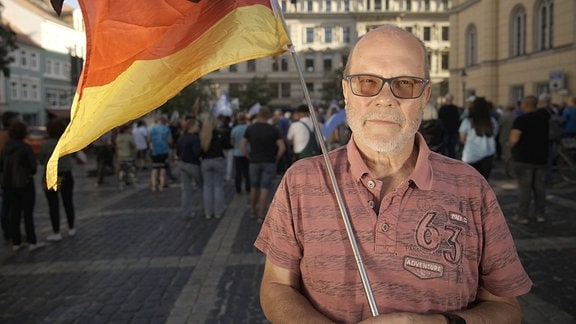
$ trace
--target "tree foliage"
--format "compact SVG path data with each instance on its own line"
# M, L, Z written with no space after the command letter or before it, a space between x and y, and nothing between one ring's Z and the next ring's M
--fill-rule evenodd
M8 26L4 25L0 23L0 69L5 77L9 77L10 73L9 64L14 61L14 58L9 55L10 53L18 48L16 44L16 33ZM0 5L1 8L1 2Z
M325 103L329 104L333 99L338 99L336 100L340 101L344 100L343 95L342 85L341 81L343 76L343 68L338 68L340 69L335 70L330 77L330 81L323 84L322 91L322 99Z
M170 114L176 111L181 114L193 114L193 107L196 102L199 105L201 109L208 109L209 103L211 96L209 92L208 82L204 80L200 79L186 87L179 93L161 106L160 110L166 114Z
M246 111L250 109L254 104L259 103L262 105L266 105L270 101L271 97L270 89L266 77L260 77L254 76L246 85L244 89L233 91L235 90L231 90L229 94L230 98L239 98L240 111Z

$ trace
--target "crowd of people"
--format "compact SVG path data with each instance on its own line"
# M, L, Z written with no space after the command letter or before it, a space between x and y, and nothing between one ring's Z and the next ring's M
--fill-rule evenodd
M24 242L20 226L24 222L25 236L29 251L34 251L45 246L44 242L37 237L34 220L34 210L36 203L36 186L35 179L39 163L45 166L60 137L63 133L69 121L65 119L56 118L49 121L46 126L48 138L42 142L38 155L33 152L32 148L25 140L28 133L27 125L18 113L9 111L2 114L2 130L0 130L0 182L2 190L2 204L1 217L3 234L5 241L11 243L13 251L19 251L22 247ZM58 191L48 190L45 181L42 181L42 189L46 198L49 210L49 216L53 232L46 239L53 242L62 241L62 235L60 229L60 195L66 216L68 228L68 236L76 235L75 220L75 214L73 201L74 181L72 173L73 158L68 155L60 159L58 165ZM44 174L42 179L46 179Z
M455 105L451 93L444 96L444 102L438 109L429 104L424 110L422 122L419 129L431 149L446 156L464 161L476 169L488 181L496 160L501 160L510 163L513 174L518 179L519 193L519 201L514 220L521 224L526 224L532 218L538 222L545 222L545 198L546 186L554 182L553 166L556 156L555 150L561 138L576 136L576 97L570 98L568 102L562 105L552 104L549 94L545 93L538 96L530 95L515 103L510 103L499 107L483 97L470 96L466 101L468 106L461 108ZM532 198L535 202L534 211L530 212L529 208Z
M455 106L451 93L437 110L430 102L429 68L423 43L405 30L389 25L367 32L352 48L342 82L348 121L326 139L330 159L342 197L334 196L330 176L321 153L307 104L295 108L291 115L262 106L254 116L241 112L232 116L188 115L172 123L160 114L149 127L143 119L119 127L101 136L92 145L97 158L96 186L101 186L111 168L119 185L129 184L123 173L150 169L150 191L162 192L175 177L172 164L178 163L181 187L181 214L188 218L200 215L207 219L224 217L227 205L224 192L225 182L233 179L237 195L249 194L249 216L263 225L254 245L266 255L260 298L265 315L272 322L295 321L332 322L409 321L413 323L520 322L521 312L516 297L528 292L532 284L520 262L504 216L488 181L496 159L510 159L519 185L519 197L514 222L546 221L545 185L550 178L555 146L561 137L576 136L576 97L563 108L553 105L548 94L525 96L520 102L499 107L480 95L468 98L466 107ZM47 123L48 139L43 143L38 157L24 141L27 126L13 113L3 113L0 136L3 234L16 252L22 245L20 226L22 218L30 251L44 246L36 237L33 216L37 163L45 165L68 122L57 118ZM69 237L76 234L73 198L72 156L59 159L58 192L44 188L53 232L46 240L56 242L63 239L60 223L59 195L66 215ZM351 250L340 217L342 203L346 206L374 291L379 314L374 318L353 261L356 251ZM202 201L194 201L194 190L200 190ZM321 123L330 116L317 115Z

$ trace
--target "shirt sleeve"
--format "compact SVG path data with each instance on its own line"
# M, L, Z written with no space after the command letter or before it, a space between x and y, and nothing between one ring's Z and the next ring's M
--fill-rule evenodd
M281 182L277 190L259 234L254 245L258 249L267 256L267 260L280 267L299 272L299 267L302 256L302 249L296 238L294 223L292 219L288 188L286 181L286 175Z
M502 297L515 297L528 293L532 285L531 281L524 269L522 265L516 250L513 239L494 193L486 184L485 194L483 200L483 238L484 244L480 268L480 285L493 294Z

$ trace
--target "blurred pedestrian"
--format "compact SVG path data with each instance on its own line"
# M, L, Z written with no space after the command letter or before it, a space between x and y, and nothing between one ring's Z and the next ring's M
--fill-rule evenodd
M496 150L496 136L498 129L497 121L491 116L492 108L491 103L486 100L482 97L476 97L469 108L469 116L462 121L459 129L460 137L460 141L463 145L462 156L462 161L471 165L488 180L493 166Z
M133 137L136 144L137 153L136 160L136 164L139 170L143 170L147 169L148 151L148 130L145 121L139 120L134 128L133 127L132 133Z
M273 114L272 121L272 125L276 127L279 131L281 136L285 143L286 151L277 163L277 174L283 174L286 170L291 164L292 158L293 153L291 148L288 144L287 137L289 129L291 125L291 120L285 116L284 112L280 109L276 109ZM289 112L286 113L289 114ZM237 143L240 144L240 142Z
M438 119L441 121L444 128L443 141L443 154L452 158L456 158L456 154L458 145L459 137L458 130L460 123L460 110L453 102L455 96L449 93L444 96L444 104L438 109Z
M500 117L498 121L499 129L499 133L498 138L502 151L502 157L504 161L508 161L511 157L509 140L510 134L514 121L517 116L515 103L508 103L504 108L503 114Z
M293 154L292 159L292 163L300 159L321 154L321 150L316 137L313 124L310 115L308 105L299 105L296 109L294 114L296 119L290 126L288 131L287 138L288 144L292 146L292 150Z
M239 113L237 116L237 124L231 129L231 143L233 147L233 151L235 170L235 187L237 195L242 193L242 187L244 186L246 193L250 193L250 185L249 162L248 158L243 153L241 147L241 142L248 126L245 113Z
M9 127L8 131L9 137L0 156L0 169L2 172L2 185L5 191L3 199L10 199L10 223L11 229L10 233L14 252L20 249L22 241L20 226L23 217L25 228L26 238L29 245L29 250L32 251L41 247L45 244L37 242L34 223L35 189L34 175L37 173L37 161L32 150L31 146L24 142L27 132L27 128L26 124L20 121L13 121Z
M167 121L165 117L161 116L156 119L156 120L154 125L149 129L149 136L151 147L152 168L151 173L151 187L152 191L163 191L166 184L167 171L166 170L172 142L173 139L171 131L166 124Z
M47 241L57 242L62 240L62 235L60 229L60 222L59 195L60 194L66 216L68 228L68 235L73 237L76 233L75 222L75 212L73 200L74 184L74 179L72 171L74 162L74 156L70 154L58 158L57 190L48 189L46 185L46 173L44 172L42 183L43 183L43 190L48 203L50 219L53 233L47 237ZM59 139L64 132L69 121L63 119L57 118L49 121L46 126L48 137L41 145L38 160L45 168L49 159L57 144Z
M225 150L231 148L230 139L227 131L223 131L218 128L218 122L215 116L210 115L206 115L203 121L200 133L200 137L202 152L201 172L203 183L203 197L205 218L209 220L213 216L218 219L222 217L226 207L226 203L224 199L224 186L226 167Z
M562 118L564 123L563 127L563 131L562 135L565 137L572 137L576 136L576 96L571 96L567 105L562 112Z
M4 239L7 243L11 240L10 231L11 228L10 223L10 217L9 213L10 205L10 201L7 197L7 195L3 193L2 196L1 215L0 213L1 223L3 234ZM0 152L2 152L4 147L6 143L9 139L8 129L12 122L19 119L20 115L18 113L11 111L7 111L2 114L2 128L0 131ZM2 192L4 192L4 188L2 187Z
M271 113L269 108L262 106L257 114L255 122L248 126L241 144L242 152L249 158L250 164L251 191L250 194L250 218L258 217L258 221L263 221L268 207L268 198L269 193L272 189L273 183L276 173L276 162L282 157L285 152L285 148L284 141L278 129L268 123ZM258 204L258 215L256 208Z
M549 142L548 138L549 134L549 123L547 119L542 117L542 113L537 110L537 98L531 95L524 98L521 103L521 108L524 113L515 119L510 134L509 143L511 148L512 158L512 165L514 173L518 182L519 196L518 204L514 221L520 224L525 224L529 222L531 200L533 196L534 202L534 216L537 222L544 222L546 214L546 168L549 152Z
M99 187L104 183L104 179L106 175L109 171L114 169L113 161L114 157L114 145L113 140L112 131L108 131L100 137L92 144L96 152L97 166L96 174L97 178L96 186Z
M133 134L131 134L131 129L130 125L123 125L118 128L118 132L115 143L116 169L116 175L118 183L118 189L123 190L125 185L132 184L136 181L136 166L135 162L137 154L137 146Z
M200 167L201 163L200 159L201 155L201 145L199 136L200 124L196 118L191 118L186 121L183 134L179 139L176 146L176 152L180 162L181 192L181 213L186 218L195 216L194 207L193 195L194 187L202 188L202 180Z
M423 113L422 121L419 128L419 132L421 133L430 149L435 152L440 153L444 152L444 130L443 123L438 118L438 113L436 109L433 104L429 103L425 106Z

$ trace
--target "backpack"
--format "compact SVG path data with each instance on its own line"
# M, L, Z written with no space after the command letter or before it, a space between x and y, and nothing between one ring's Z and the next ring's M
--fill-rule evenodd
M310 129L306 123L302 122L301 122L306 128L309 132L309 139L304 149L299 153L295 153L294 156L294 161L308 157L309 157L321 154L321 149L318 142L317 141L316 136L314 131Z
M551 108L549 107L545 107L546 111L549 115L549 141L556 141L560 140L563 131L562 128L563 118L558 114Z

